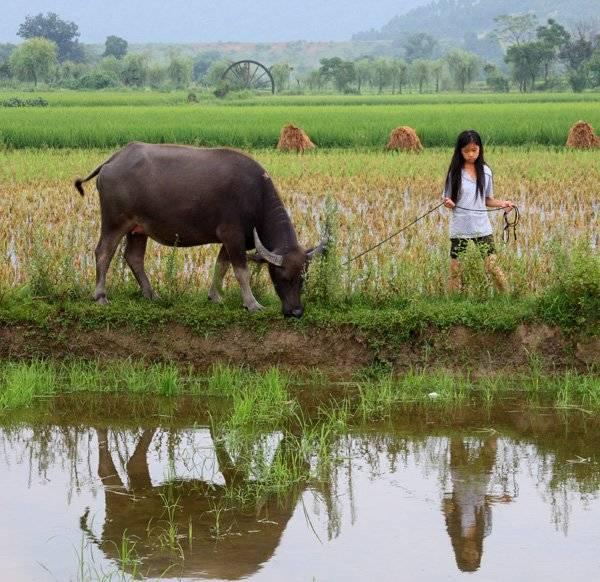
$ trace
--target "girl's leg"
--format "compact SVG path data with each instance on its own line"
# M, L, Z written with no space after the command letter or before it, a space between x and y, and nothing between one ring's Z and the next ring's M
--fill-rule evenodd
M503 293L507 293L509 289L508 282L506 276L502 270L497 264L495 254L489 254L485 259L485 266L487 271L491 274L495 284L498 290Z
M460 292L462 284L462 278L461 267L460 263L458 259L451 258L450 263L450 276L448 284L448 288L450 293L455 293Z

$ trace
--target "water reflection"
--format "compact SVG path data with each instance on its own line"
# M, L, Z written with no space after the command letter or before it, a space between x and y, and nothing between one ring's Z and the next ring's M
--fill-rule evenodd
M155 485L151 479L148 452L158 428L144 429L129 459L125 460L109 447L109 430L100 427L97 431L98 455L98 475L104 485L105 517L99 539L93 532L87 510L81 519L81 527L91 541L101 548L106 556L116 561L122 560L122 548L124 538L135 548L135 556L143 565L139 570L151 578L167 573L181 577L196 576L204 578L235 580L251 575L272 556L295 507L295 500L280 500L272 495L262 499L258 505L250 508L235 504L229 496L252 486L244 470L236 465L221 440L211 435L218 466L212 465L204 478L183 478L170 474L168 481ZM285 465L286 450L285 441L279 441L275 453ZM117 469L115 455L123 465Z
M484 418L469 410L437 418L431 412L397 419L393 426L361 427L336 436L327 454L299 446L295 436L284 432L258 434L248 441L236 442L223 430L201 419L199 424L161 426L156 420L109 426L95 418L82 425L55 423L0 428L0 566L8 565L7 580L77 579L78 562L101 564L101 572L120 572L131 578L155 578L165 574L174 579L261 580L332 579L326 572L337 572L333 579L360 580L370 577L395 581L402 570L410 580L453 579L468 573L488 579L508 579L517 568L525 576L532 563L542 571L529 571L530 579L584 579L597 569L600 470L597 455L600 432L590 417L562 417L547 410ZM40 566L16 576L11 554L19 551L19 562L42 563L53 577L34 576ZM61 540L60 550L43 552L50 540ZM91 553L73 553L82 538ZM273 485L279 478L285 484L279 492ZM27 526L33 514L37 523L35 530ZM60 536L54 532L60 520Z
M509 502L513 499L508 493L496 497L488 493L492 473L496 460L497 436L492 436L486 439L468 438L453 435L450 439L450 472L452 483L452 492L445 495L442 507L449 536L451 540L457 565L462 572L473 572L480 567L483 551L483 539L492 532L492 504L496 501Z

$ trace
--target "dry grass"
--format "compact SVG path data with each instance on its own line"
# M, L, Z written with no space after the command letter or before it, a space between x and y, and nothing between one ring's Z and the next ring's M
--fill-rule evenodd
M566 145L568 147L580 149L587 149L600 147L600 137L595 132L592 126L588 123L583 121L579 121L570 128Z
M292 124L288 124L282 127L277 147L278 150L285 151L294 151L302 153L306 150L315 148L314 144L304 130Z
M255 151L255 156L273 176L304 245L318 241L328 194L337 201L340 226L339 244L342 257L353 256L381 240L437 203L450 154L449 150L426 150L422 155L329 151L291 158L275 151ZM83 200L72 186L73 176L87 172L108 156L106 150L47 151L0 152L0 284L16 287L27 282L32 258L42 251L50 260L53 279L69 287L77 282L91 295L95 273L93 252L99 235L99 204L92 181ZM522 212L518 241L507 246L500 244L501 212L493 215L500 260L517 294L539 292L552 282L553 239L564 249L581 236L597 246L598 199L600 172L594 152L505 149L488 150L488 160L495 173L496 196L514 199ZM378 249L351 264L342 275L345 290L379 296L422 293L435 295L445 293L448 262L448 214L442 208ZM184 288L207 289L218 248L211 246L177 250L178 280ZM160 284L166 277L170 249L150 242L146 266L152 282ZM117 259L109 272L109 284L133 278Z
M413 128L406 126L394 128L391 134L385 149L392 150L397 150L419 152L424 149L418 136Z

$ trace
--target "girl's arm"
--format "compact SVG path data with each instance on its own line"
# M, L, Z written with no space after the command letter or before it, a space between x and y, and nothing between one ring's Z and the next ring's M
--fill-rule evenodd
M515 207L515 205L512 201L508 200L502 200L491 197L486 197L485 201L487 207L498 208L502 208L511 209Z

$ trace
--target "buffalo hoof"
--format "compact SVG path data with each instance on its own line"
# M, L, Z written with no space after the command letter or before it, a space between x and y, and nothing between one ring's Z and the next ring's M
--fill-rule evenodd
M97 304L102 305L107 305L108 303L106 296L101 296L95 300Z
M210 290L208 294L208 297L210 301L216 304L221 304L223 300L221 296L218 292Z
M289 318L291 317L296 318L301 318L303 314L303 309L298 308L290 311L291 312L286 312L284 313L284 317Z
M263 310L264 308L262 305L257 302L254 303L249 305L247 305L245 306L248 311L253 312L257 312Z

